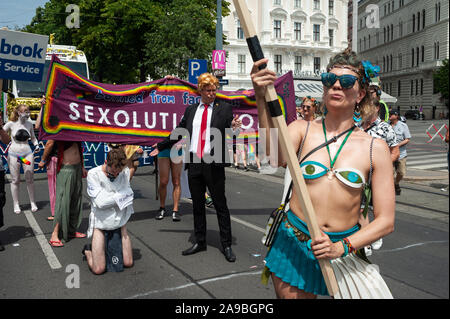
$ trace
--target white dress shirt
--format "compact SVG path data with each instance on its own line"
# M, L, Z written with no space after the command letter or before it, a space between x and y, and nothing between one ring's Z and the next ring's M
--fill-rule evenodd
M193 122L192 135L190 147L189 151L196 154L198 145L199 136L201 128L202 117L205 105L202 101L196 111ZM204 154L210 154L211 148L210 139L210 135L211 119L212 115L214 102L212 102L207 109L207 121L206 132L205 143Z

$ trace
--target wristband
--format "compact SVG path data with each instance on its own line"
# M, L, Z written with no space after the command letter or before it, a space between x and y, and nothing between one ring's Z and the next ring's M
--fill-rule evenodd
M342 238L343 243L345 243L345 246L346 244L348 250L348 254L353 253L356 249L353 247L348 238L344 238L343 240Z
M347 256L349 251L348 247L344 241L344 240L341 239L340 241L342 244L344 249L344 253L340 256L343 257Z

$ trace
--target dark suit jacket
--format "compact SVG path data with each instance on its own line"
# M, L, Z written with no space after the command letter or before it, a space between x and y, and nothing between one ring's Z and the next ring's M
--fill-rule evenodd
M219 130L221 134L222 155L220 163L212 162L213 165L222 166L231 166L225 142L225 130L232 127L231 125L233 118L232 108L230 104L216 99L214 102L213 111L211 118L211 128L215 128ZM195 104L187 107L183 117L177 127L186 129L189 133L189 135L192 139L193 122L197 108L199 107L199 104ZM161 142L156 145L159 151L170 148L182 138L180 135L177 139L171 140L169 136ZM213 140L214 135L211 135L211 147L215 146ZM214 147L211 151L211 156L214 156ZM186 162L186 169L188 165ZM191 158L190 162L192 162Z

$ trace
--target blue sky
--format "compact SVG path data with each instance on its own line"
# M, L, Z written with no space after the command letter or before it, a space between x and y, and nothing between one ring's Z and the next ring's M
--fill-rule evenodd
M49 0L0 0L0 28L6 26L10 29L14 29L17 27L22 27L30 23L35 14L36 8L45 4Z

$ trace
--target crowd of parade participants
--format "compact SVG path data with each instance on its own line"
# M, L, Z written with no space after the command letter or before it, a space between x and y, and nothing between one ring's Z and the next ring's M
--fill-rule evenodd
M295 189L291 193L288 209L265 259L265 275L272 280L278 298L311 298L328 294L318 261L322 259L331 260L332 267L343 275L340 281L353 280L358 289L367 291L366 297L379 298L393 298L384 281L366 258L381 246L381 239L393 231L395 207L394 166L399 156L398 142L393 128L379 117L380 84L371 75L371 65L361 61L355 53L348 49L330 59L326 73L322 74L324 92L321 101L307 95L297 107L297 120L288 125L289 137L296 152L322 235L312 240ZM105 164L88 170L84 169L83 152L80 142L47 140L38 168L46 168L48 179L50 211L47 219L53 222L53 230L48 242L52 247L63 247L65 242L73 238L89 238L82 252L89 268L95 275L108 271L120 271L133 265L132 244L127 232L127 222L133 213L134 194L130 183L144 150L136 145L109 144ZM198 77L198 92L202 102L187 107L177 128L187 129L191 137L188 150L180 137L174 140L169 137L154 145L151 154L158 162L160 206L155 219L160 220L169 214L175 223L183 218L178 204L184 191L192 200L195 240L194 245L181 252L185 257L207 250L205 205L216 209L224 257L229 262L236 262L236 257L231 246L231 222L225 194L225 167L241 168L248 172L248 144L238 144L211 161L204 159L214 153L208 132L212 128L218 128L223 134L222 146L225 146L225 129L231 128L238 133L242 123L234 114L230 105L215 98L219 83L213 75L206 73ZM39 149L28 107L18 104L6 125L0 119L0 139L5 144L9 143L8 158L13 213L20 214L22 210L19 201L20 167L23 167L32 213L37 212L33 182L34 153ZM265 59L255 63L250 74L257 104L260 131L274 127L271 118L265 110L265 89L276 81L276 73L266 68L259 70L259 66L269 61ZM79 232L82 215L82 180L85 176L90 205L89 226L86 233ZM272 166L286 166L285 155L279 150L264 154ZM3 226L3 207L5 203L5 171L0 169L0 227ZM358 268L370 273L369 283L351 272ZM284 199L291 181L290 173L286 169ZM173 199L172 213L168 214L166 204L168 197ZM257 169L262 168L257 153L255 160ZM334 142L324 145L330 138L337 137ZM34 127L39 128L40 116ZM186 153L185 162L181 159Z

